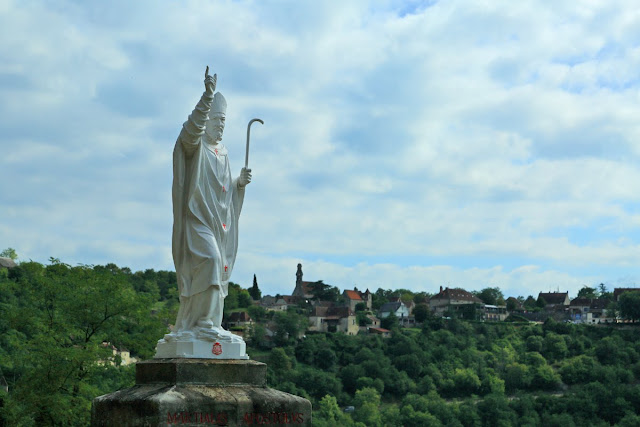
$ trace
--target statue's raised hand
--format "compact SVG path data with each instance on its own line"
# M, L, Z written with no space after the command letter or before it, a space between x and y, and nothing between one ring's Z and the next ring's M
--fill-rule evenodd
M209 75L209 68L207 65L205 73L205 78L204 82L206 91L208 94L213 95L215 91L216 87L217 79L217 74L212 75L214 76Z

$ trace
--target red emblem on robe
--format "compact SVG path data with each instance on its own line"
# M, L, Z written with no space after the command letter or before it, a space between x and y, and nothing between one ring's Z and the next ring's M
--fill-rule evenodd
M222 347L220 343L218 342L217 342L213 345L212 349L212 353L217 356L221 354L222 354Z

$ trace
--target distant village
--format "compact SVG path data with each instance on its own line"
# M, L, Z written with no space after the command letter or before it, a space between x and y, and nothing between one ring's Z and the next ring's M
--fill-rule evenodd
M477 295L460 288L440 287L438 294L425 298L425 302L418 304L412 300L404 300L400 297L392 297L374 311L373 296L369 289L361 291L356 288L352 290L344 290L337 301L324 301L315 295L314 290L330 286L320 281L303 281L302 265L298 264L295 286L291 295L264 296L253 302L268 311L285 311L301 307L311 307L308 319L307 333L320 332L340 332L350 335L361 333L378 334L384 337L390 336L391 330L383 327L386 317L395 316L399 327L417 327L427 318L441 318L448 319L454 317L477 321L502 322L506 320L517 321L542 322L550 318L557 321L581 324L603 325L623 322L614 310L610 309L612 302L616 301L623 292L640 292L640 288L617 288L606 297L577 297L571 300L568 292L539 292L537 300L530 297L526 302L522 298L508 297L503 304L486 304ZM253 323L246 312L232 314L227 320L227 326L232 327L248 326ZM415 308L421 305L429 309L425 314L423 307L420 313Z
M543 322L550 318L560 322L596 325L602 326L627 322L614 307L625 292L640 292L640 288L616 288L611 292L595 292L587 296L580 295L571 300L568 292L539 292L537 299L530 296L526 299L513 297L495 299L495 304L485 303L478 292L470 292L460 288L441 287L435 295L422 294L426 297L418 300L389 295L380 303L374 304L375 295L368 289L361 291L356 288L339 293L338 289L321 281L303 281L302 265L298 263L294 288L291 295L262 296L252 302L266 312L284 312L295 311L308 317L308 323L301 334L342 332L348 335L365 334L377 334L387 338L392 334L390 324L402 327L418 327L428 319L445 319L458 318L475 321L490 322L518 321L523 322ZM239 310L226 314L223 326L240 335L245 335L255 323L248 310ZM114 355L125 365L136 361L126 349L119 350L113 347ZM0 257L0 267L10 269L17 264L10 258ZM269 338L276 333L268 322L264 331ZM329 300L322 298L327 289L335 291Z

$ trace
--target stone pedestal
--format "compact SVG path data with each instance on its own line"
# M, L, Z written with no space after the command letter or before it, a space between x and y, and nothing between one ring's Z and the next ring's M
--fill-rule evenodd
M269 424L311 426L311 403L306 399L266 387L266 364L249 360L179 359L156 359L136 363L136 386L98 397L92 403L91 426L193 426L214 425L237 426Z
M246 343L240 338L234 341L209 341L198 339L177 339L170 341L160 340L157 344L154 359L179 358L225 359L250 359L246 352Z

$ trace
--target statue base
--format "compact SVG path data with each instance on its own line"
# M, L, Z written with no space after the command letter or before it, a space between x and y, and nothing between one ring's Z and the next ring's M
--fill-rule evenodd
M248 360L163 359L156 359L136 363L136 386L98 397L92 403L91 426L129 426L212 425L240 426L262 424L311 426L312 404L306 399L266 387L266 364Z
M176 339L168 341L164 339L159 340L156 349L156 353L154 359L181 358L212 359L238 359L245 360L250 358L246 353L246 344L243 340L225 341L211 341L194 338L187 340Z

